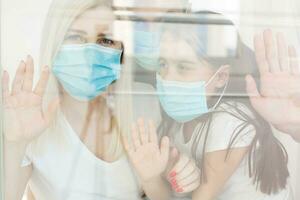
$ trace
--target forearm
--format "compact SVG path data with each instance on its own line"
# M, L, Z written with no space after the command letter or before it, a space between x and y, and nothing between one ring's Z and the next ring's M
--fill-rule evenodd
M290 135L295 141L300 143L300 123L298 124L294 124L280 125L276 126L275 124L275 127L276 129Z
M216 197L219 191L214 187L212 187L208 185L204 184L205 185L202 185L196 190L192 193L192 200L214 200Z
M26 187L28 181L32 171L31 166L23 167L21 165L25 152L27 145L27 143L23 142L12 143L7 141L4 141L4 178L5 196L5 200L21 200Z
M167 181L161 177L157 177L147 182L142 183L142 184L144 191L149 199L152 200L169 200L171 197L171 190L169 185Z
M297 128L290 134L291 136L296 142L300 143L300 127Z

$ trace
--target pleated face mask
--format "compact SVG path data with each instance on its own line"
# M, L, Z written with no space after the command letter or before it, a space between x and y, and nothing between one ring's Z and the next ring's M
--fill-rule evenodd
M120 77L121 65L121 60L122 50L106 47L92 43L85 44L81 44L63 45L55 58L52 70L54 74L62 85L65 91L70 95L80 101L88 101L98 96L107 89L109 85Z
M189 82L173 81L165 80L157 73L156 80L156 87L160 102L162 107L167 114L177 122L184 123L192 120L214 109L219 103L227 87L228 81L226 84L221 95L216 103L213 107L209 109L207 105L206 88L208 84L212 81L218 72L218 71L207 81Z

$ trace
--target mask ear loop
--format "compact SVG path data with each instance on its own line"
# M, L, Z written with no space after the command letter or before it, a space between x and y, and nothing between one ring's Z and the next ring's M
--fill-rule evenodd
M227 81L225 86L224 87L222 92L218 100L214 106L213 105L212 109L215 109L219 104L221 100L224 95L227 88L228 84L229 81Z
M224 95L227 88L228 84L229 81L227 80L222 92L218 100L215 105L211 108L212 110L216 108L219 104L221 100ZM221 70L221 68L219 68L211 78L206 82L205 86L206 88L208 84L209 86L209 84Z

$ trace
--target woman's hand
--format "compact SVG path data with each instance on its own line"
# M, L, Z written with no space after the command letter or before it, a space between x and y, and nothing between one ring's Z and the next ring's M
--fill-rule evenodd
M30 141L41 134L48 126L56 111L59 103L58 99L53 101L48 107L48 109L45 113L42 108L42 103L43 97L49 76L49 70L46 66L42 71L41 76L36 86L33 91L33 79L34 69L32 57L28 56L26 62L22 61L21 62L17 70L14 80L13 79L12 91L9 91L9 75L5 70L2 79L2 86L4 121L4 134L6 141L13 142L26 141Z
M125 149L128 155L130 160L143 184L151 181L160 178L162 174L165 170L168 162L169 152L169 141L168 137L163 137L159 147L158 140L155 126L152 121L149 121L147 129L146 128L143 120L139 118L137 125L134 124L132 128L132 144L130 144L126 138L123 138L124 144Z
M257 88L255 81L251 76L247 76L247 90L253 107L268 121L274 125L277 129L290 134L295 138L297 138L297 133L300 140L300 70L298 65L296 52L293 47L287 47L282 34L277 34L277 42L275 43L271 30L267 30L262 34L255 36L254 42L256 59L260 73L260 93Z
M179 193L188 193L193 191L199 187L200 183L200 171L195 162L195 161L184 154L180 154L177 162L172 169L168 172L168 176L167 178L171 185L174 192Z

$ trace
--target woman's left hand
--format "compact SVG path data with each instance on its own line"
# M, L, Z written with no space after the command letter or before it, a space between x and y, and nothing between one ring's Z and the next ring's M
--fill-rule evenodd
M131 162L135 169L139 177L143 183L155 180L160 177L165 170L166 169L169 157L169 141L168 137L163 137L161 140L161 144L159 145L155 126L153 122L149 120L147 129L145 128L145 124L143 119L139 119L137 125L133 123L132 132L132 144L129 144L127 138L123 138L124 146L127 153Z

